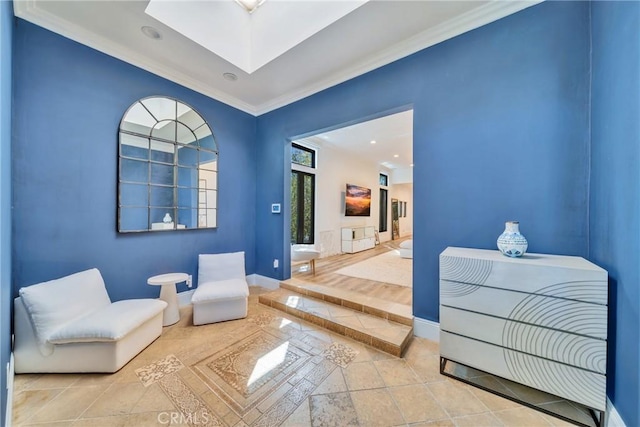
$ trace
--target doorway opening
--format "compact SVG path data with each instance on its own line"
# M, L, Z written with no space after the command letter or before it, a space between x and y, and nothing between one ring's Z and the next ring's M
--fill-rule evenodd
M353 291L400 304L412 306L412 249L401 251L402 242L412 241L413 228L413 109L294 140L291 147L291 244L311 246L321 254L315 261L315 274L308 268L291 263L292 278Z

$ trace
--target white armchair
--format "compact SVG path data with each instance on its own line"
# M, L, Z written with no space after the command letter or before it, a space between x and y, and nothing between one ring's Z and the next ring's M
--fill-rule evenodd
M246 281L244 252L236 252L234 253L212 254L200 254L198 264L198 277L197 288L192 296L193 312L193 325L200 325L243 318L247 316L249 288Z
M301 262L308 263L311 271L315 276L315 260L319 258L321 253L314 245L304 244L292 244L291 247L291 262Z
M57 279L19 289L20 297L14 299L14 340L15 373L115 372L162 334L162 313L168 303L154 299L135 299L119 301L112 303L108 295L100 272L95 268Z

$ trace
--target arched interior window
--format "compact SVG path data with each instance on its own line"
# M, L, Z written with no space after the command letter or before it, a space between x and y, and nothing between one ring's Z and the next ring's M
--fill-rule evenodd
M137 101L126 111L120 124L119 135L118 228L118 232L162 231L216 227L217 207L217 192L218 148L211 129L204 119L191 107L177 100L165 97L149 97Z

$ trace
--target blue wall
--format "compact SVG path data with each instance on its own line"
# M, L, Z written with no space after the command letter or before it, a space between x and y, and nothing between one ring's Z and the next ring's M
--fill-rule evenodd
M271 215L268 208L273 202L289 203L286 145L290 138L412 107L414 111L414 260L414 314L420 318L438 320L438 256L448 245L494 249L507 220L520 220L522 233L529 239L531 252L588 256L587 233L589 114L589 5L581 2L552 2L541 4L408 57L258 118L258 135L257 258L257 273L286 278L288 270L273 271L272 258L289 259L287 215Z
M640 280L640 33L640 2L593 2L592 7L592 122L590 220L590 259L609 271L610 279L610 320L608 370L610 377L608 395L628 426L640 425Z
M14 65L17 70L14 81L14 141L13 146L14 232L13 273L14 293L21 287L95 266L101 271L113 300L135 297L157 296L159 289L145 284L148 276L173 271L197 274L197 253L245 250L247 274L255 273L255 143L256 119L252 116L17 18L14 36ZM208 122L216 137L220 154L218 205L226 207L218 212L218 228L214 230L121 234L116 233L118 127L123 114L136 100L153 95L166 95L183 101L198 111Z
M447 245L493 248L506 220L517 219L530 243L529 251L586 256L609 271L611 279L611 320L608 393L627 425L638 425L640 369L640 267L637 259L640 247L640 94L640 4L636 2L547 2L415 54L256 119L223 104L20 20L13 31L10 2L0 2L2 23L0 65L0 151L1 173L0 222L1 370L9 354L9 281L17 288L94 266L101 269L113 299L156 295L158 290L146 285L147 276L170 271L196 272L196 253L247 250L247 271L283 279L289 275L288 213L270 214L270 203L289 205L288 140L412 108L414 112L414 210L415 214L414 313L421 318L438 320L438 255ZM137 99L153 95L168 95L189 103L210 123L220 147L219 229L121 235L116 232L117 128L123 113ZM9 270L10 218L9 162L12 38L14 67L13 154L13 271ZM272 269L273 258L281 259L281 270Z
M11 2L0 1L0 305L0 373L0 425L5 426L7 396L5 368L10 356L11 336L11 313L12 309L11 272L11 132L12 70L13 9Z

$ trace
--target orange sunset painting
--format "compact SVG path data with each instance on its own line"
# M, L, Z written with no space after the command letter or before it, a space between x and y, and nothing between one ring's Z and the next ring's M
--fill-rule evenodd
M346 194L345 199L346 203L345 212L345 216L370 216L371 194L371 189L350 184L346 184Z

